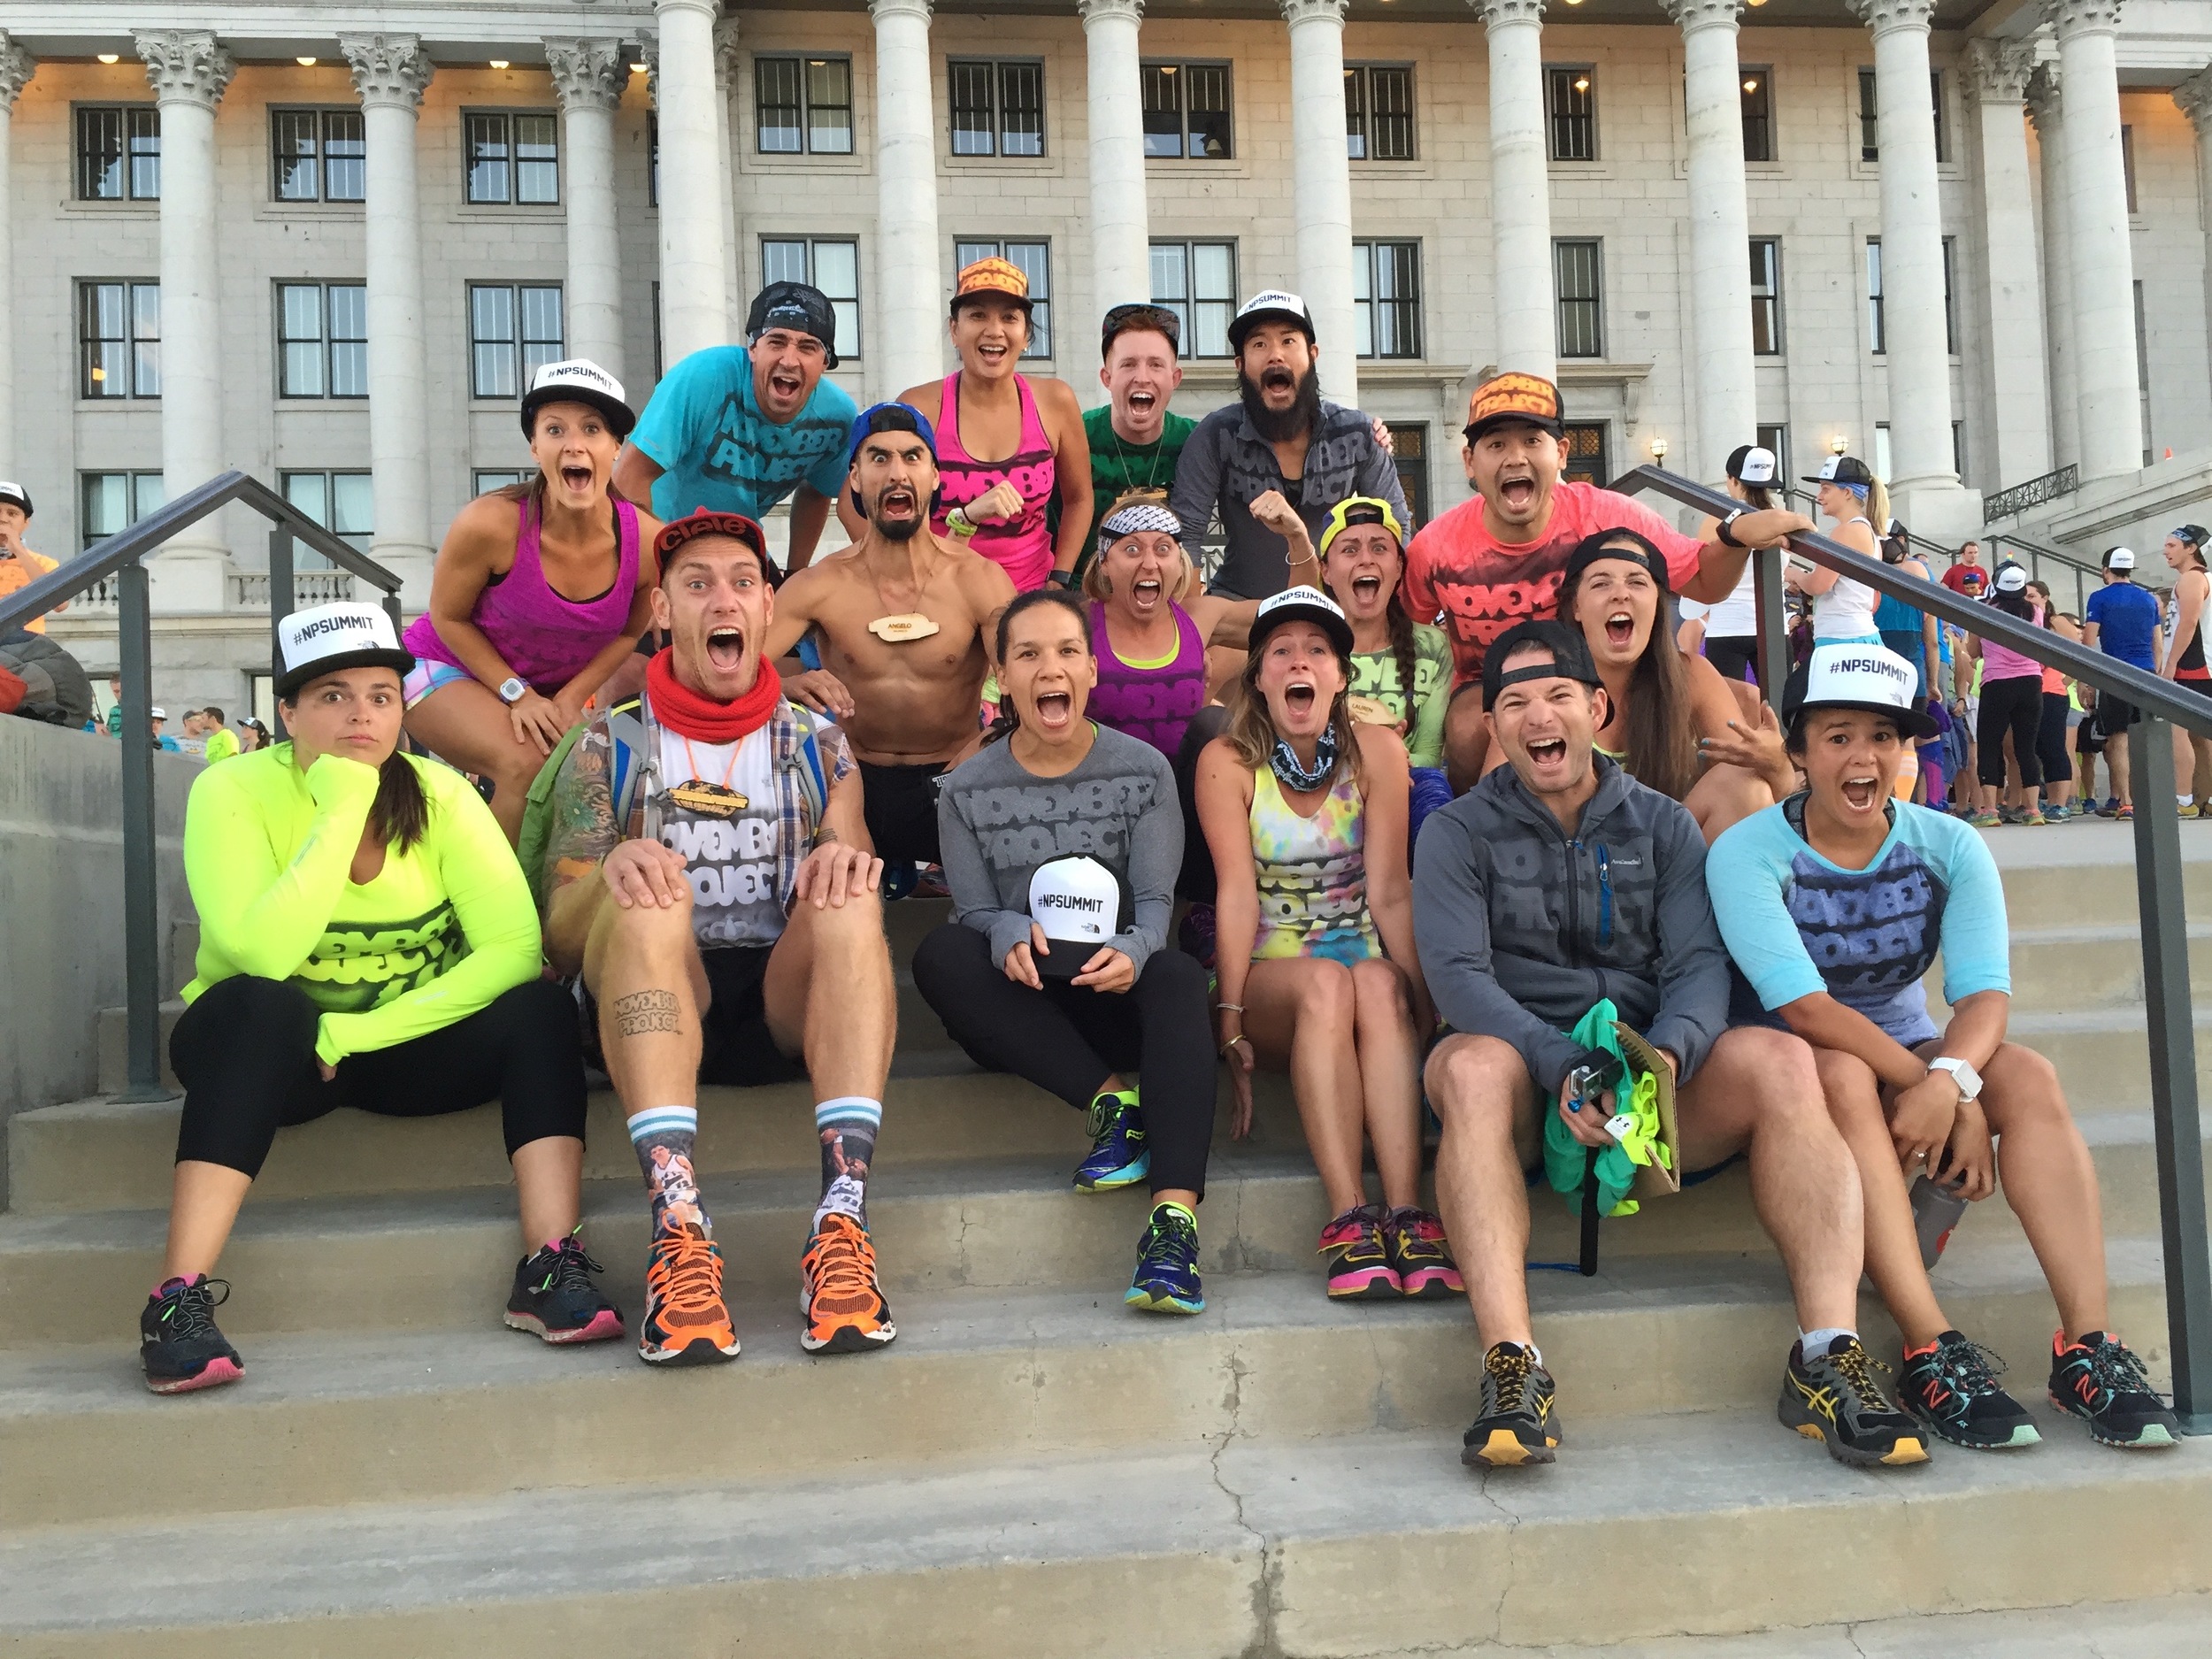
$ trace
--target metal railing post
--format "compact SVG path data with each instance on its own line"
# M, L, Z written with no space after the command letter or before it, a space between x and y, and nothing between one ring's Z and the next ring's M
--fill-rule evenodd
M1752 556L1755 578L1755 604L1758 635L1757 672L1763 695L1778 709L1790 667L1783 573L1786 551L1779 548L1755 549Z
M150 579L142 562L134 561L118 571L122 767L124 885L127 1018L127 1084L114 1098L125 1102L160 1101L173 1096L163 1082L160 1051L160 989L157 823L151 713L151 672Z
M2126 737L2132 767L2137 883L2151 1065L2150 1071L2175 1408L2185 1432L2212 1435L2212 1262L2208 1259L2206 1196L2189 963L2184 869L2179 847L2170 725L2148 713Z
M285 665L278 636L279 625L294 609L294 538L288 526L278 522L269 532L269 611L270 615L273 686L281 681ZM273 736L280 740L289 737L280 710L273 706Z

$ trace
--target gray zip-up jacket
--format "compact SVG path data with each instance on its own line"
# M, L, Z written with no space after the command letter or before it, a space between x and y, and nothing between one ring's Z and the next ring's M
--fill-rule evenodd
M1599 999L1611 998L1624 1021L1679 1059L1679 1081L1687 1082L1727 1022L1729 966L1704 880L1705 846L1694 818L1682 805L1632 779L1607 757L1595 756L1599 783L1572 838L1508 765L1496 768L1466 795L1430 814L1420 833L1414 867L1416 941L1426 984L1440 1014L1454 1031L1496 1037L1515 1046L1538 1083L1554 1094L1582 1052L1565 1034Z

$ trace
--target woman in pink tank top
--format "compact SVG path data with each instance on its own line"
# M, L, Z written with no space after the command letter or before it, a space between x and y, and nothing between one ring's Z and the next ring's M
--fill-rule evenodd
M607 680L629 659L650 619L651 546L659 521L614 495L610 480L621 442L634 422L618 382L590 363L576 360L541 367L523 403L522 423L540 471L530 481L478 496L455 519L436 559L428 610L406 629L404 645L419 660L404 687L407 733L435 756L493 784L491 808L511 841L518 836L528 790L543 762Z

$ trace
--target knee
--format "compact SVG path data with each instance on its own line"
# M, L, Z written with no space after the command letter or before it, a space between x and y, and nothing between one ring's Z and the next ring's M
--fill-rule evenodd
M933 1004L937 990L949 989L969 981L979 968L987 967L988 942L981 934L955 921L939 926L923 937L912 955L912 971L917 986Z
M673 900L664 906L635 902L626 907L613 902L607 902L601 912L613 941L632 948L661 949L688 943L692 937L693 893L687 881L676 883Z
M880 893L872 888L857 895L849 895L841 904L828 904L817 909L810 899L801 898L794 908L794 915L803 911L810 918L817 941L850 947L881 943L885 935Z
M1466 1126L1488 1121L1509 1125L1517 1098L1525 1082L1527 1068L1517 1051L1499 1039L1455 1033L1437 1047L1425 1069L1424 1086L1432 1106L1445 1125Z
M2070 1122L2070 1114L2055 1066L2039 1052L2012 1042L2002 1043L1987 1068L1987 1087L1985 1099L1993 1128L2001 1134L2005 1128L2040 1123L2051 1124Z
M1878 1079L1870 1066L1857 1056L1830 1050L1816 1051L1816 1072L1829 1115L1840 1127L1881 1116Z
M1759 1118L1813 1114L1822 1112L1823 1077L1811 1046L1793 1033L1761 1027L1743 1027L1724 1033L1732 1047L1733 1062L1744 1069L1750 1099Z
M1140 984L1145 991L1179 1001L1187 999L1203 1002L1207 989L1207 972L1189 955L1172 947L1156 951L1148 958L1140 976Z
M1351 971L1343 964L1325 959L1313 959L1303 976L1297 996L1297 1018L1302 1025L1309 1021L1334 1027L1349 1027L1356 1015L1356 994Z
M1392 963L1380 957L1356 964L1350 972L1356 1018L1363 1030L1372 1026L1401 1025L1409 1014L1410 1006L1404 976Z
M537 978L511 987L495 1000L489 1008L511 1034L535 1048L576 1047L580 1056L580 1021L574 993L559 980Z

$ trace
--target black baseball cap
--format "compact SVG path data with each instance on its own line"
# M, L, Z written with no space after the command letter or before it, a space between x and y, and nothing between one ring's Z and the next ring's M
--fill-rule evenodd
M18 506L27 518L35 516L31 497L24 486L14 481L0 481L0 502L9 502Z
M534 436L535 415L543 405L554 403L580 403L600 411L616 439L627 438L637 418L627 403L623 386L603 368L587 359L574 358L542 365L534 374L520 405L520 424L526 438Z
M1515 624L1493 641L1486 652L1482 680L1484 710L1489 710L1504 687L1526 680L1561 677L1571 679L1595 688L1602 685L1582 634L1553 619L1532 619ZM1527 664L1507 670L1505 661L1517 648L1531 644L1541 647L1551 654L1550 664Z
M1304 621L1318 626L1329 638L1340 656L1348 658L1354 650L1355 638L1351 625L1340 607L1327 595L1310 586L1292 587L1261 602L1249 626L1248 652L1256 656L1273 632L1290 622Z
M1301 296L1284 290L1264 289L1247 299L1229 324L1226 333L1233 351L1240 352L1245 338L1261 321L1286 321L1298 326L1305 334L1310 346L1317 340L1315 326L1309 309Z
M1877 643L1817 645L1806 663L1793 669L1785 685L1780 715L1786 731L1794 733L1804 715L1816 710L1834 709L1869 711L1890 718L1905 737L1928 739L1939 734L1935 721L1919 703L1917 670L1906 658Z
M807 284L788 280L769 283L753 299L747 319L746 334L749 343L771 328L786 328L812 336L823 344L825 369L834 369L840 365L835 349L836 319L832 303L819 289Z
M1614 559L1640 565L1652 576L1663 595L1672 593L1671 574L1663 554L1649 539L1632 530L1615 528L1595 532L1578 541L1571 552L1562 577L1562 588L1572 585L1589 565L1602 559Z
M1862 460L1848 455L1830 456L1816 475L1803 475L1801 481L1816 482L1833 482L1845 486L1869 487L1877 481L1873 473Z

